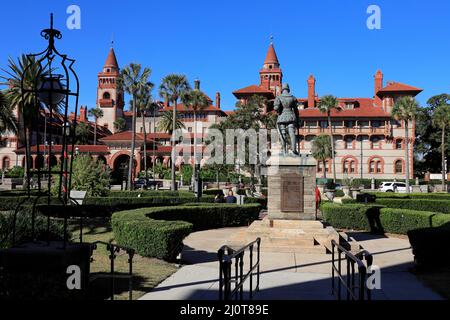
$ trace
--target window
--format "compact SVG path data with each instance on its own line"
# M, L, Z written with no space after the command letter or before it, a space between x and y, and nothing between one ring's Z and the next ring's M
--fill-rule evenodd
M353 109L354 108L354 104L350 102L346 102L348 103L345 103L345 109Z
M382 173L383 171L383 167L382 169L383 164L380 158L375 158L371 160L370 159L369 166L369 172L372 173L376 174L377 173Z
M403 143L402 139L397 139L395 142L395 148L398 149L403 149Z
M353 149L354 147L354 138L350 137L347 137L345 140L345 148L348 149Z
M377 128L379 128L381 125L380 121L376 120L373 120L371 123L372 127Z
M188 127L188 132L192 133L190 132L192 132L192 127Z
M349 122L348 120L344 122L344 126L347 128L353 128L355 125L354 121L350 120Z
M356 161L352 159L347 159L344 161L343 168L343 172L346 173L355 173L356 171Z
M103 95L103 99L110 99L110 93L109 92L105 92Z
M10 165L10 161L9 157L4 157L2 163L2 169L5 170L5 169L9 169Z
M396 162L395 160L394 167L394 173L397 174L403 173L403 161L401 160L397 160Z
M321 120L320 123L320 128L328 128L328 121L324 120Z
M379 137L375 136L373 137L372 138L372 149L380 149L381 147L381 139Z
M318 162L317 171L319 172L323 172L323 170L324 166L322 161L320 161ZM325 162L325 169L327 173L330 173L330 169L329 160L328 160L326 161Z

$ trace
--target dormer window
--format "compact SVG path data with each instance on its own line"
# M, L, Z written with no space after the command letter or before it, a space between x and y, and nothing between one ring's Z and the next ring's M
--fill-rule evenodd
M346 102L344 106L346 110L354 109L354 103L352 102Z

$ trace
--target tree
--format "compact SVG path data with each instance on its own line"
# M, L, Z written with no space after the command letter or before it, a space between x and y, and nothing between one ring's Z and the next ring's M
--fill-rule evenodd
M253 94L245 103L237 102L235 112L227 117L223 122L211 126L210 128L219 129L224 134L226 129L241 129L245 131L251 129L255 130L257 132L261 129L273 129L276 125L276 113L266 113L265 110L268 103L267 99ZM261 177L259 168L262 165L261 156L258 152L256 164L244 164L243 168L250 173L253 178L256 175L259 181L257 182L261 184ZM246 146L245 154L246 158L250 156L249 154L250 150ZM224 154L227 152L224 148Z
M14 115L11 105L2 91L0 91L0 135L8 131L15 133L17 133L17 127L16 118Z
M410 176L410 169L409 165L411 160L409 153L410 148L409 143L409 122L415 120L418 114L418 104L414 97L409 96L405 96L397 99L393 108L391 114L393 118L399 121L403 121L405 129L405 145L406 173L406 192L410 194L410 182L409 184Z
M171 134L172 134L173 130L173 112L169 111L164 111L161 113L161 117L158 123L157 128L158 131L165 132ZM176 123L175 126L176 130L182 129L186 128L184 124L180 119L176 119Z
M315 138L312 142L312 146L311 151L313 156L317 161L321 161L323 164L323 173L324 171L323 177L326 178L326 160L332 158L333 153L331 141L330 142L329 136L322 134L315 137Z
M332 129L331 116L331 111L335 109L335 110L339 110L339 103L338 99L334 96L330 95L326 95L322 97L321 96L320 102L318 106L319 111L327 116L331 146L331 150L332 150L331 156L333 167L333 182L336 183L336 173L335 158L334 141Z
M160 83L159 92L160 96L164 98L168 102L173 102L172 130L172 153L171 170L172 190L176 190L175 161L176 144L175 133L177 125L177 107L178 99L184 95L191 88L185 75L170 74L163 79L161 85Z
M145 121L145 115L147 111L152 111L155 106L155 102L152 100L151 91L154 85L154 84L149 82L146 86L142 88L138 92L136 102L137 102L136 109L140 113L142 121L144 145L143 146L143 160L146 180L148 180L147 165L147 137ZM132 101L130 101L130 106L132 107Z
M75 130L76 132L77 144L79 144L84 145L89 144L90 130L90 129L89 125L84 122L78 122Z
M0 77L4 81L0 83L9 87L6 91L6 96L11 106L18 108L18 126L19 138L21 142L25 141L26 152L27 156L25 162L28 173L31 168L30 146L32 127L37 128L36 121L38 118L39 112L42 107L38 101L34 90L39 87L41 79L47 75L47 71L43 72L42 69L36 61L34 57L28 57L22 54L18 59L17 63L11 58L8 59L8 70L3 69L1 70L7 74ZM59 111L59 106L50 106L50 112ZM24 87L27 91L22 93L22 82Z
M95 118L94 133L94 145L96 145L97 139L97 125L98 119L102 118L104 114L103 110L101 108L97 107L89 110L89 115L94 117Z
M187 109L192 109L194 118L194 157L193 176L195 180L196 175L196 171L197 159L197 117L197 113L202 111L209 106L209 102L205 94L201 91L197 89L193 89L195 90L188 91L182 98L184 104Z
M445 163L446 156L445 149L446 151L445 145L445 141L446 129L450 127L450 104L444 104L437 107L434 111L432 119L433 127L441 129L441 148L442 182L442 191L447 190L445 189L446 181L446 175L445 177L446 169L446 161Z
M118 132L121 132L125 130L126 128L126 120L123 118L119 118L113 123L114 127L114 130Z
M131 63L123 69L120 74L118 80L118 87L123 89L127 93L131 95L133 100L132 117L132 129L131 152L129 161L128 172L128 189L130 190L134 189L132 177L134 164L134 158L136 139L136 109L138 92L149 84L148 78L150 77L151 71L149 68L144 68L142 71L142 66L139 64Z
M73 161L71 186L73 190L87 191L88 196L104 196L109 192L110 178L110 169L102 163L92 159L90 155L77 155ZM57 192L56 189L59 184L57 180L54 186L53 193ZM58 180L59 176L55 179Z

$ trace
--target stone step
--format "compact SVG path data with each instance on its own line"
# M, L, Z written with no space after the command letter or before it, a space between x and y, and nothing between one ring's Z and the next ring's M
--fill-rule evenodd
M299 247L289 246L279 246L281 245L274 246L266 245L262 245L261 248L261 252L267 252L288 253L292 253L313 254L325 254L326 252L325 248L319 245L315 246L303 246Z
M293 229L303 229L301 230L308 229L322 229L324 228L323 224L319 221L294 220L272 220L272 225L274 228ZM263 224L267 226L270 226L270 220L266 217L262 222L261 220L259 225Z

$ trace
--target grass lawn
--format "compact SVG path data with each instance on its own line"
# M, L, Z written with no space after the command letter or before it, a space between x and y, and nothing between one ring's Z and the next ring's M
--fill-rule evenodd
M142 257L136 254L133 256L133 299L137 299L149 291L162 281L178 270L176 265L158 259ZM97 218L84 220L83 233L83 242L91 243L97 241L114 242L114 235L111 229L109 218ZM110 272L110 264L109 253L104 245L98 245L93 254L93 260L91 264L91 274L106 274ZM102 278L97 280L93 283L95 298L105 299L109 298L110 279ZM121 300L128 299L128 280L115 278L115 294L114 299ZM124 274L128 274L128 255L121 250L114 261L115 266L114 268L117 273ZM79 241L79 230L78 221L74 221L70 225L73 237L73 241Z

